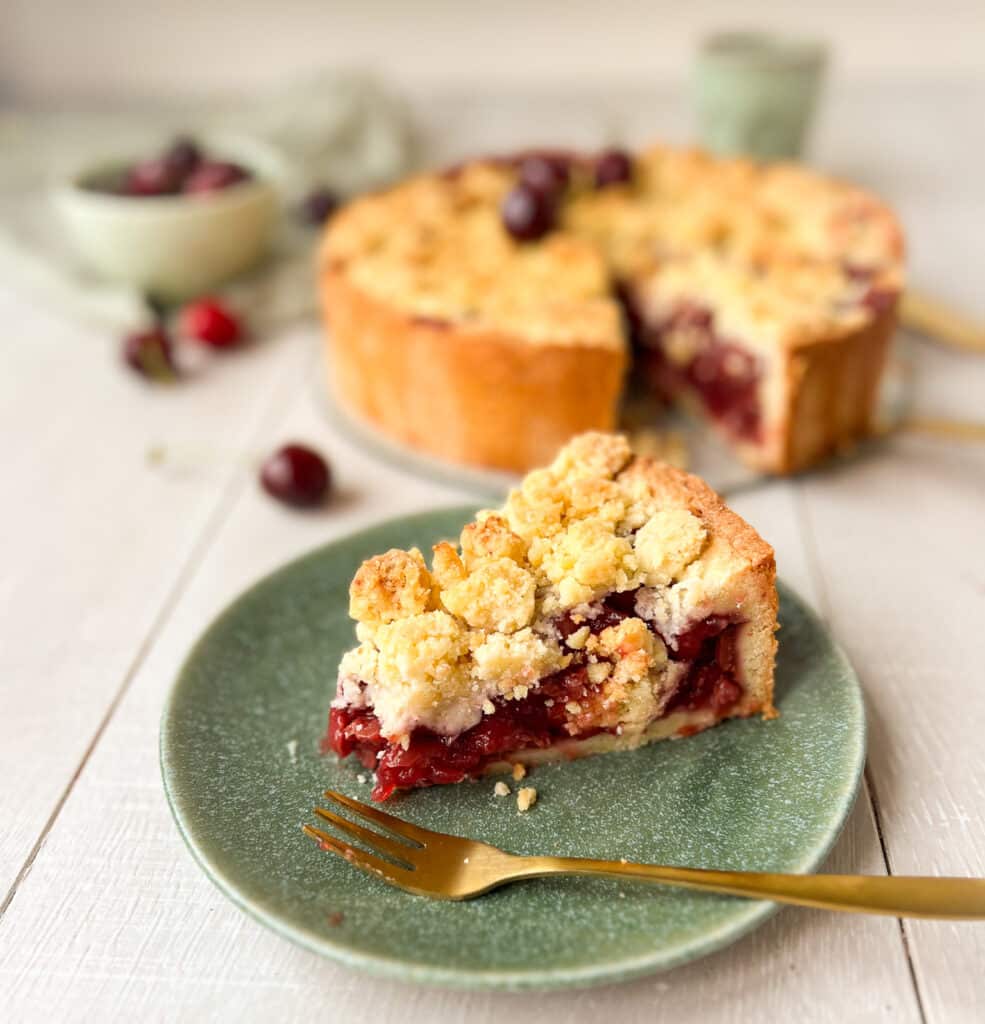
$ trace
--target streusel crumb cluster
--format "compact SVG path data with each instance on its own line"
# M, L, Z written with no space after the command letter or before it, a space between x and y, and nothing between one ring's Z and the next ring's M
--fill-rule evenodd
M372 705L385 737L400 742L419 726L447 735L460 733L496 710L495 700L523 699L541 679L568 666L575 655L586 660L589 681L600 687L600 706L568 708L572 731L577 731L580 711L598 727L599 721L642 726L657 713L667 661L666 647L641 618L630 617L595 634L589 627L596 601L612 593L643 588L652 617L672 636L674 614L686 603L700 602L702 578L716 567L708 526L688 508L654 492L645 474L626 472L634 456L623 436L589 433L572 440L549 467L529 473L500 511L483 511L462 532L458 547L445 541L435 546L430 570L420 550L390 550L363 563L350 587L350 613L356 620L360 645L343 656L338 703L350 706ZM554 624L563 613L576 628L564 640Z

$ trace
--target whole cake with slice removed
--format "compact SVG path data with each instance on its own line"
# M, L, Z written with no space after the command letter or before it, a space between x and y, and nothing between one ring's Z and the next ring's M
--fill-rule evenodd
M343 656L324 746L343 757L353 754L375 773L374 799L384 800L398 789L457 782L518 763L531 764L638 747L653 740L691 735L732 716L775 715L772 701L777 603L773 550L700 479L667 465L634 455L623 436L588 432L570 441L548 467L531 472L499 511L483 511L463 529L459 544L436 544L430 570L419 550L389 550L362 563L350 586L350 611L360 644Z
M508 159L473 161L449 171L425 175L350 203L331 220L324 239L319 272L334 388L340 403L396 440L451 461L522 472L542 464L571 436L589 429L614 429L629 377L701 415L750 467L770 473L789 473L811 465L869 433L903 279L903 238L894 212L867 191L799 166L716 159L696 151L654 147L635 155L528 154Z

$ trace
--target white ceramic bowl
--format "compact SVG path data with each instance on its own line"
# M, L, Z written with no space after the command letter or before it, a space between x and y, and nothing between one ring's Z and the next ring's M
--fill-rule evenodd
M99 276L136 286L145 293L166 301L178 301L199 295L258 263L266 253L281 208L280 187L286 179L287 169L277 151L252 139L208 137L201 139L205 151L217 159L232 160L251 171L253 178L227 188L204 194L151 197L130 197L96 190L92 184L135 161L123 158L84 168L54 190L54 201L71 244L82 261Z

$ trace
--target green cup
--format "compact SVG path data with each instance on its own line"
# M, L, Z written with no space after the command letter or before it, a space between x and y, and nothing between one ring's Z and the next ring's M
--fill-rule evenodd
M720 155L744 155L766 160L800 156L817 100L826 60L826 49L823 43L809 40L779 38L765 33L730 32L712 35L702 42L697 58L693 86L700 142L709 150Z

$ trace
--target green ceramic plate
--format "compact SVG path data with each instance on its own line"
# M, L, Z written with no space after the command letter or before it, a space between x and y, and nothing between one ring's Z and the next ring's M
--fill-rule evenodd
M431 901L394 890L319 849L299 830L328 786L367 800L370 787L357 781L361 768L318 754L339 655L354 639L346 612L348 580L362 558L391 546L428 545L457 533L470 511L456 508L393 521L317 550L258 583L223 613L194 648L171 693L162 721L161 754L165 786L179 829L205 872L236 904L284 936L342 962L403 979L467 987L546 988L609 982L671 967L718 949L762 922L775 908L772 904L614 881L573 879L526 881L464 904ZM787 588L781 588L782 637L777 683L780 720L732 722L690 739L536 770L532 778L540 796L535 808L521 817L512 799L495 798L491 780L419 791L391 802L389 809L422 825L489 841L509 850L739 869L811 871L820 865L851 809L864 759L864 711L857 678L814 615Z

